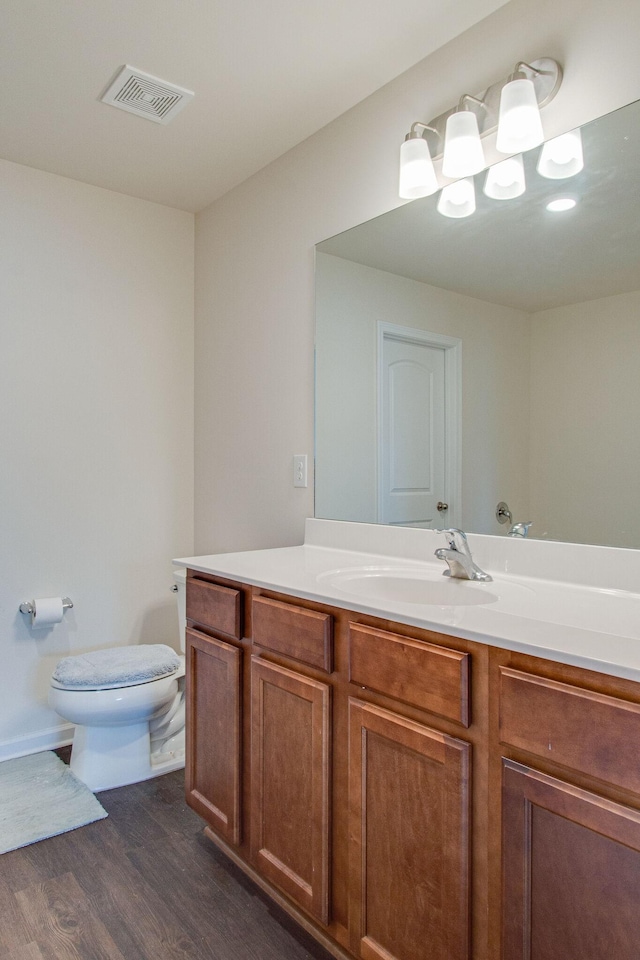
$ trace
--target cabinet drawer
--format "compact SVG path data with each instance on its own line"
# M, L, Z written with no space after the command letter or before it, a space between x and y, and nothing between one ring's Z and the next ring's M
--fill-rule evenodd
M332 672L332 619L331 615L262 597L254 597L252 607L253 641L268 649L327 672Z
M193 577L187 579L186 614L187 618L236 639L240 639L242 633L241 616L241 594L239 590L223 586Z
M354 683L391 697L404 703L421 708L469 726L469 654L354 623L349 623L349 679Z
M640 793L640 705L557 681L505 667L500 667L500 736L501 742L527 751L574 770Z

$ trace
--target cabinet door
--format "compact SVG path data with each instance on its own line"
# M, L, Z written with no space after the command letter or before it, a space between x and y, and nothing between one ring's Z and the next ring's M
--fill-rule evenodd
M503 960L612 960L636 960L640 955L640 912L637 905L640 892L640 813L506 759L503 763Z
M189 803L223 839L238 845L241 838L240 799L241 795L241 675L242 653L241 649L188 628L186 632L186 795Z
M351 950L365 960L467 960L469 953L469 889L470 745L370 704L353 699L349 702L350 907Z
M323 923L328 923L329 843L329 724L330 690L328 685L256 657L252 657L251 670L252 688L251 747L251 854L253 862L266 878L279 887L297 903Z

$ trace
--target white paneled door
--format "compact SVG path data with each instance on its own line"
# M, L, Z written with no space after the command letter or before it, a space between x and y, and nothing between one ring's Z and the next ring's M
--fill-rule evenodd
M433 527L451 525L458 506L458 468L456 452L458 439L460 341L387 323L380 323L378 341L378 501L379 523Z

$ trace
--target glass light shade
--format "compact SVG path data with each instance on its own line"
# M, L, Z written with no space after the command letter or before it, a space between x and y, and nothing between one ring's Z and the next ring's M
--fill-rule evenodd
M584 165L581 135L579 128L550 140L543 144L537 166L538 173L545 178L554 179L562 179L574 176L582 170Z
M503 200L516 198L525 192L525 175L522 155L520 154L492 165L488 170L483 190L485 195L493 199Z
M440 214L452 218L462 218L472 215L476 208L474 182L472 178L465 178L443 188L436 208Z
M544 139L541 120L533 82L528 79L522 78L511 81L504 86L501 93L496 149L501 153L515 154L528 150L542 143Z
M400 157L400 170L399 193L400 197L406 199L415 199L432 195L438 188L438 182L426 140L421 137L412 137L402 143Z
M455 179L472 176L484 169L486 165L479 133L477 117L473 112L468 110L455 112L449 116L446 124L442 171L444 176Z

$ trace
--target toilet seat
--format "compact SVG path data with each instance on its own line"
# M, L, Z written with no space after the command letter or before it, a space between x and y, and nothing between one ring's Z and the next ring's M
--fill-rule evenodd
M121 689L148 683L172 676L181 668L182 660L171 647L164 644L124 646L95 650L84 654L67 657L58 662L51 679L51 686L61 690L78 691L96 691L114 689Z

